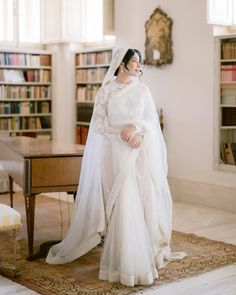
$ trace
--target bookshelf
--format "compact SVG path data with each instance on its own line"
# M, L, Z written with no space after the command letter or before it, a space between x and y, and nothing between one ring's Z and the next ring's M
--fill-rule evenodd
M218 114L217 118L218 132L218 138L217 142L218 146L216 158L219 169L223 170L236 172L236 37L229 36L231 37L218 38L217 41L218 69L218 79L216 87L218 96Z
M105 48L93 49L75 52L75 66L76 88L75 92L76 100L76 143L81 144L85 144L87 138L89 123L91 119L95 97L98 90L101 86L103 79L109 67L111 61L112 55L112 48Z
M52 138L52 91L51 87L52 69L52 54L47 51L15 50L4 49L0 49L0 136L14 136L21 135L33 137L42 137L50 139Z

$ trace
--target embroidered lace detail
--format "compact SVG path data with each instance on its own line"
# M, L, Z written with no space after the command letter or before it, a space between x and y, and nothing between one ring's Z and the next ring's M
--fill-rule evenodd
M95 129L95 131L105 136L108 140L121 139L120 135L121 131L120 129L109 126L108 122L107 111L107 104L108 96L104 88L105 87L101 88L100 88L97 94L94 107L93 120L93 125Z
M113 81L98 90L95 102L93 118L93 125L96 132L102 134L109 140L120 139L121 130L129 124L133 124L136 128L136 133L144 134L146 132L146 128L150 128L150 124L157 122L150 122L150 118L155 118L155 108L152 101L149 100L147 88L141 87L133 87L132 91L126 91L127 84L118 83ZM144 94L140 93L144 91Z
M118 83L114 81L110 83L109 87L109 92L112 94L108 102L108 118L112 125L114 125L118 122L123 122L124 125L132 124L136 126L136 122L138 122L143 119L143 114L145 106L145 99L140 97L140 87L134 87L133 85L132 91L125 91L126 87L130 85ZM119 95L120 92L123 95Z

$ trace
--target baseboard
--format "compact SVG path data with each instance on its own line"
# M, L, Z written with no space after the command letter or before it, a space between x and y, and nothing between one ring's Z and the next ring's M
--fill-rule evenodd
M198 182L187 180L179 179L171 177L168 179L173 200L185 203L196 205L204 206L236 213L236 188L228 187L217 185Z

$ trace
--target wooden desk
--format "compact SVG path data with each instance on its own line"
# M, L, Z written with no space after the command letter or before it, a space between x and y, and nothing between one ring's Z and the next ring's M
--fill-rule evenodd
M7 137L5 138L0 138L0 162L8 173L9 174L10 186L11 206L13 206L13 180L21 187L23 188L23 193L25 197L25 205L27 226L29 261L33 254L34 229L35 207L35 195L46 192L76 192L79 182L81 163L83 154L84 146L80 145L69 145L59 144L45 140L26 137Z

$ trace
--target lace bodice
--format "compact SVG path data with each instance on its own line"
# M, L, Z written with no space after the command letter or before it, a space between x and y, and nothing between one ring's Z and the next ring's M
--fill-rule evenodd
M108 99L108 95L107 86L105 87L100 88L96 96L93 115L93 126L96 132L97 132L103 135L108 139L120 139L120 129L118 128L111 127L108 122L108 114L107 109Z
M136 126L138 132L141 131L140 122L143 122L145 115L145 111L147 107L147 100L143 94L143 89L140 84L136 83L136 85L129 85L113 81L99 90L96 97L93 116L93 124L95 131L99 133L104 135L108 139L120 139L120 134L123 128L128 125L132 124Z

